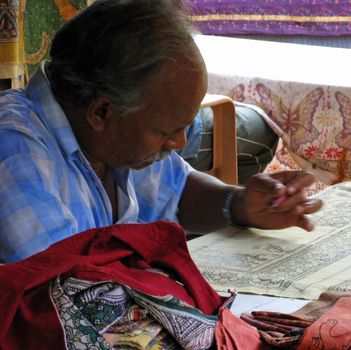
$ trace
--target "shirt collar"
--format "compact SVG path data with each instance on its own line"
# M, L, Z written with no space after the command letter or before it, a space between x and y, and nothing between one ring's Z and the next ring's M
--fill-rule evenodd
M59 104L56 100L52 92L49 81L45 73L45 65L48 61L43 61L37 70L29 80L26 91L29 99L33 101L40 114L40 116L44 124L50 129L67 158L75 158L78 150L78 158L83 159L88 163L80 147L67 118L64 112ZM130 173L130 169L114 169L115 176L117 181L121 186L122 191L127 192L126 184Z
M72 156L73 153L80 149L79 145L68 120L64 112L59 104L56 100L52 92L49 81L45 73L45 65L48 61L43 61L37 70L30 79L26 89L28 97L34 102L35 106L39 109L39 113L42 120L51 130L61 148L68 158Z

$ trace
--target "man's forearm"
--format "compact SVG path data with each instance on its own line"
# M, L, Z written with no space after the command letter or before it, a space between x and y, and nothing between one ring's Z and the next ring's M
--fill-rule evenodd
M179 206L179 213L178 215L180 224L188 231L200 233L206 233L215 231L228 225L228 220L223 213L223 209L225 205L226 199L235 187L228 185L213 177L200 172L194 172L189 175Z

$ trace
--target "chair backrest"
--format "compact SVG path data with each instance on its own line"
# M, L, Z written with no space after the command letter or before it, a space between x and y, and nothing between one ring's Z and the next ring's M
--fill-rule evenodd
M212 168L206 172L216 177L226 183L231 184L238 184L238 178L237 156L236 137L235 107L233 100L227 96L210 94L206 94L200 108L211 107L213 111L213 159Z

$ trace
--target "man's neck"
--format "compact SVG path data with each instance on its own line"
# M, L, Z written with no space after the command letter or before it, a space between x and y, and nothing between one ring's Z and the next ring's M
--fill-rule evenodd
M102 182L103 184L105 180L107 175L107 166L106 164L95 159L90 155L88 151L86 151L82 146L81 148L83 153L89 162L92 168L96 174L100 179Z

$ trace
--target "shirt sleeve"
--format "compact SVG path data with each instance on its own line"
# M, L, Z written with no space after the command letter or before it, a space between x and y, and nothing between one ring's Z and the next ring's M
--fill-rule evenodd
M138 221L142 223L145 222L152 222L162 220L177 222L178 206L188 175L195 170L175 152L171 152L170 156L161 161L157 162L146 168L138 171L134 170L132 175L139 209L139 216Z
M187 142L184 148L176 152L184 159L196 158L198 155L202 139L202 130L203 132L201 114L208 111L204 107L196 116L192 124L186 128L186 136Z
M58 182L60 178L60 173L47 151L43 140L34 139L29 135L15 130L0 130L1 143L0 152L0 172L1 176L0 187L0 261L9 262L25 258L45 249L52 244L71 235L77 230L76 221L69 209L61 202Z

